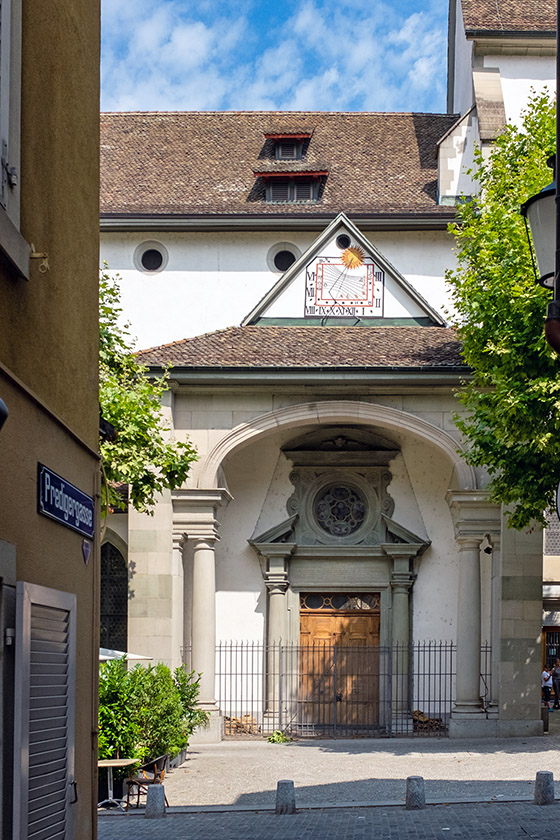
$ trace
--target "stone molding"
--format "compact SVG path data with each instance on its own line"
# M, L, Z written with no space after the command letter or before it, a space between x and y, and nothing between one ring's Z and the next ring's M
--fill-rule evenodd
M497 503L490 500L490 492L485 490L459 491L448 490L446 498L452 514L456 542L462 547L471 542L476 542L479 546L486 538L488 545L498 547L500 542L502 521L501 506Z
M474 490L477 485L475 472L457 453L457 441L444 430L415 415L388 406L357 401L333 400L335 401L312 402L286 407L257 417L232 429L215 445L205 458L198 473L198 486L211 488L217 486L220 467L225 458L235 450L242 449L258 439L282 429L311 427L326 424L354 424L371 425L400 433L405 432L439 449L452 462L459 489Z
M219 522L217 518L217 511L221 506L226 506L233 497L225 488L210 490L202 490L190 489L173 491L171 495L173 511L173 547L183 548L182 541L192 539L211 541L219 540Z

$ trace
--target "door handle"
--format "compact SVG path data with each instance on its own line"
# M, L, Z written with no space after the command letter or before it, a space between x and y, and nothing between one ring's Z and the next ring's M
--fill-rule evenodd
M343 700L343 696L341 692L340 692L336 694L336 700L337 702L341 702Z
M70 786L73 790L73 796L74 798L70 800L70 804L74 804L78 802L77 783L77 782L73 780L69 784L69 788Z

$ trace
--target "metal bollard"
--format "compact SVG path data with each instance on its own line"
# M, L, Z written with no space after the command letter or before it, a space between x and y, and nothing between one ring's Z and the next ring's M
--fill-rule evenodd
M425 808L425 788L423 776L408 776L406 782L406 810L417 810Z
M275 811L276 814L292 814L296 813L295 794L294 782L291 780L280 780L277 784L276 802Z
M165 797L165 792L163 784L155 784L149 786L147 789L147 797L144 817L150 819L162 818L166 816Z
M534 795L534 805L543 805L554 804L555 798L553 773L549 771L538 771L536 775Z

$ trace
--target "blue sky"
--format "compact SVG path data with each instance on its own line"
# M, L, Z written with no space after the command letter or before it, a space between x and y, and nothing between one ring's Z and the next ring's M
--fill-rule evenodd
M372 0L287 0L272 2L261 0L197 0L102 0L102 110L304 110L445 111L447 24L448 0L392 0L383 3Z

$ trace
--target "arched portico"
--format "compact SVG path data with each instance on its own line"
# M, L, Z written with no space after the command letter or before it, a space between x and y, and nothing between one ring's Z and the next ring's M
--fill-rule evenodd
M297 429L328 424L355 424L375 426L391 431L408 434L442 451L453 464L455 490L475 490L477 486L475 471L460 457L456 440L444 430L413 414L387 406L359 401L348 401L336 400L304 403L279 409L259 416L232 429L215 445L202 462L198 471L197 486L201 489L213 489L219 486L219 471L227 457L260 438L279 430Z

